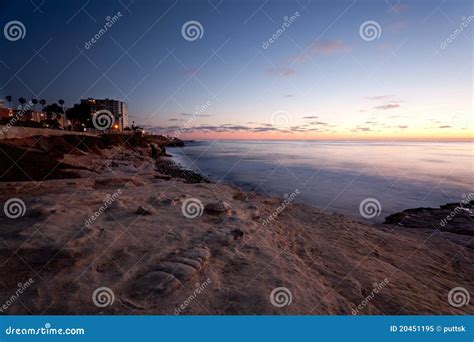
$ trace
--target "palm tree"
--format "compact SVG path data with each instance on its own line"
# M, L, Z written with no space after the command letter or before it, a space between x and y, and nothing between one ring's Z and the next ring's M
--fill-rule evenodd
M58 102L61 107L62 107L63 112L64 114L64 105L65 101L63 99L59 99Z
M24 108L24 104L28 101L24 98L23 97L19 98L18 102L21 104L21 108L23 109Z
M9 108L11 108L12 98L12 96L7 96L5 97L7 101L8 103L9 101Z
M36 99L32 99L31 101L33 104L34 111L36 112L36 108L35 110L37 103L38 105L38 100Z
M47 102L47 101L43 99L42 98L39 102L42 106L43 111L45 106Z

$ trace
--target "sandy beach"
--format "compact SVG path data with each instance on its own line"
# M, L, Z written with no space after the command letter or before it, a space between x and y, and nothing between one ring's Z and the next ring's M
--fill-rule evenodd
M205 177L180 169L165 152L166 141L109 141L105 138L70 137L69 144L57 137L31 139L2 140L2 151L34 154L38 163L31 166L33 179L29 179L19 171L2 170L6 178L0 184L0 195L2 204L15 197L24 203L24 209L14 218L0 215L0 298L8 299L0 314L180 314L184 315L285 314L321 315L426 314L474 314L472 306L455 307L449 303L448 292L460 285L474 293L474 277L472 231L452 232L433 228L431 223L416 220L417 227L408 227L398 224L365 224L339 214L325 211L287 199L265 197L222 184L211 183ZM2 168L16 167L10 163Z

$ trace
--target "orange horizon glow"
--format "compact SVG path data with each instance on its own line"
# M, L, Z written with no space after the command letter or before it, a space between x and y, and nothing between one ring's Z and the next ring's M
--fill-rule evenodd
M404 134L364 133L352 133L322 134L294 133L283 134L281 133L255 133L251 132L247 133L220 132L198 133L189 133L183 134L180 138L186 140L299 140L332 141L421 141L435 141L458 142L474 142L474 131L468 131L461 134L443 134L433 135L428 132L421 134L408 133Z

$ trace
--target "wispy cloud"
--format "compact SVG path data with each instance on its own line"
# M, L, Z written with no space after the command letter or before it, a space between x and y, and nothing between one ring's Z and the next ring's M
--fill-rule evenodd
M184 113L180 113L180 115L189 117L190 116L208 117L212 116L213 115L207 114L200 114Z
M409 5L398 2L399 3L397 3L393 5L389 4L389 7L387 11L388 13L399 14L408 10L410 7Z
M391 103L392 104L388 104L376 106L373 108L380 110L387 110L397 108L401 107L400 106L399 104L395 104Z
M288 77L293 75L297 72L292 68L286 67L277 67L268 69L267 68L267 72L275 76L284 77Z
M307 116L303 117L303 119L316 119L319 117L317 116Z
M312 45L311 50L315 53L319 53L330 54L338 52L344 52L344 51L349 49L349 47L345 46L342 41L343 40L327 40L325 41L317 42Z
M443 125L441 126L437 127L441 129L452 128L452 126L448 125Z
M290 56L289 60L293 63L300 62L304 62L309 59L313 56L319 54L330 54L343 52L350 51L350 47L345 45L342 40L324 40L326 41L321 41L313 43L309 48L307 52L297 55Z
M374 100L384 100L389 99L394 97L396 95L390 94L385 94L387 95L382 95L368 96L364 97L367 99Z

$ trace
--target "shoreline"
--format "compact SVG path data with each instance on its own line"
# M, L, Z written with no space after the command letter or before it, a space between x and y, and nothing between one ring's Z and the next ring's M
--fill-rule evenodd
M326 212L309 205L290 201L283 206L282 199L245 192L229 185L213 183L195 172L184 170L166 156L165 142L152 148L149 142L136 141L133 146L103 143L104 149L95 139L87 140L58 157L61 140L45 139L34 147L43 146L48 156L54 155L65 173L72 172L80 178L55 179L36 182L0 182L0 196L3 203L12 197L21 199L26 206L23 215L14 219L0 216L1 259L0 272L13 275L1 281L0 298L7 298L14 292L18 283L34 280L19 302L12 303L2 314L191 314L272 314L353 314L354 310L360 315L385 314L473 314L471 307L455 308L446 301L447 292L455 286L469 287L474 281L473 248L470 236L434 231L430 227L415 229L386 224L368 225L336 213ZM284 307L275 306L269 298L273 290L284 287L290 292L292 301ZM106 287L114 296L113 304L103 307L97 306L92 299L95 290ZM384 289L368 303L364 302L374 285Z

